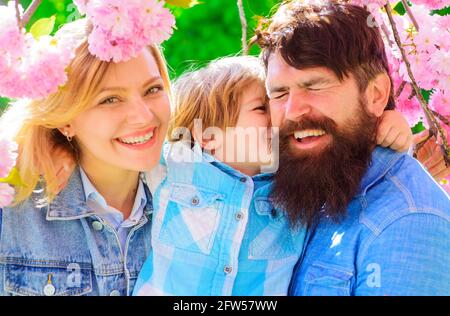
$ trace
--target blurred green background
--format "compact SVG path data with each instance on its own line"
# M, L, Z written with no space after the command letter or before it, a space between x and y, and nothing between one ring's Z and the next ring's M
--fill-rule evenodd
M174 78L193 65L200 65L220 56L239 54L241 50L241 27L237 5L237 0L199 0L200 4L188 9L170 7L176 18L177 29L172 37L163 44L170 71L170 76ZM55 15L56 19L55 31L63 23L74 20L80 16L71 0L44 0L28 24L27 29L38 19ZM272 12L272 8L282 0L243 0L244 7L248 23L248 37L251 37L259 16L267 16ZM0 114L7 104L9 99L0 97ZM20 0L21 4L25 8L30 4L32 0ZM253 47L249 53L258 55L258 47ZM443 15L450 13L450 7L438 13ZM402 8L400 3L396 8L400 13ZM8 0L0 0L0 4L5 4Z

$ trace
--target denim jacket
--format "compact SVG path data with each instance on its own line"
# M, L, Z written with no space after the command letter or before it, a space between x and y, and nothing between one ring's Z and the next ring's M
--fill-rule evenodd
M338 223L324 217L315 229L309 229L303 258L299 261L291 283L290 295L333 295L450 295L450 198L416 160L409 156L378 147L373 153L372 163L362 181L360 190L348 207L348 215Z
M122 295L130 295L133 290L138 274L151 248L150 232L151 226L150 218L152 213L151 196L146 187L147 203L143 215L136 225L130 229L124 251L122 251L116 232L105 222L87 207L79 169L77 168L71 176L65 189L48 205L40 208L36 203L44 190L37 190L30 198L18 205L0 210L0 295L44 295L48 296L85 295L117 296Z

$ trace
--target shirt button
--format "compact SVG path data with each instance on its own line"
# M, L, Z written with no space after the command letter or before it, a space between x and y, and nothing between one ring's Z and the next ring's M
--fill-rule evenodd
M118 290L114 290L110 292L110 296L120 296L120 292Z
M103 224L101 222L97 221L93 221L92 224L93 229L97 231L101 231L103 228Z
M235 219L238 221L242 220L244 215L243 214L242 212L237 212L235 216Z
M43 289L45 297L46 296L52 296L54 295L56 291L55 287L51 284L46 284Z
M272 208L271 213L272 218L276 218L277 214L277 212L274 208L273 210Z
M196 196L191 199L191 203L193 206L197 206L200 202L199 198Z
M245 183L247 180L247 178L243 177L244 178L240 178L240 182L241 182Z
M224 267L224 271L226 274L230 274L232 272L232 268L230 266L226 266Z

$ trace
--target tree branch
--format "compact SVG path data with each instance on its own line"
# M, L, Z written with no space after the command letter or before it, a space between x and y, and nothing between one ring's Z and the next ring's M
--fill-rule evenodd
M22 24L21 19L19 7L19 0L15 0L15 3L16 17L19 28L20 30L22 26L21 24L21 22Z
M240 20L242 27L242 43L243 55L248 55L247 35L247 22L244 9L243 7L242 0L237 0L237 4L239 12Z
M418 86L414 76L412 72L410 64L405 51L402 45L396 26L396 24L392 16L392 9L389 2L385 6L386 12L389 19L396 43L399 48L408 73L408 75L411 80L411 84L422 108L425 114L427 120L430 127L430 132L437 136L437 131L438 131L442 139L445 154L444 156L446 163L450 162L450 149L447 140L446 135L443 129L440 125L436 118L431 111L425 101Z
M436 111L432 110L432 113L442 121L445 125L450 126L450 116L447 117L441 114Z
M416 30L419 31L419 26L416 19L415 18L407 2L407 0L401 0L403 5L405 9L407 14L412 22Z
M23 15L21 23L23 27L25 27L29 21L32 16L35 12L40 4L41 4L42 0L33 0Z

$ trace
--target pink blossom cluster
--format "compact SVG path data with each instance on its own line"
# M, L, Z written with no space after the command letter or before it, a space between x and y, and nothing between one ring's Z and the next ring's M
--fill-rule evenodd
M430 8L445 7L444 1L413 1L411 10L418 26L417 30L409 14L400 15L396 14L393 15L403 47L406 53L411 66L411 70L420 89L431 90L432 94L430 101L430 106L441 114L446 104L438 105L444 98L445 91L450 91L450 42L448 38L450 31L450 20L449 16L430 15ZM412 127L423 118L423 112L413 90L410 77L400 51L397 46L386 14L380 8L386 1L352 1L352 3L369 6L376 22L384 29L383 33L386 45L386 49L394 85L394 91L397 96L396 101L397 107L405 116ZM424 120L425 127L427 122Z
M39 99L57 91L58 87L64 84L67 79L65 69L72 57L73 53L73 47L67 42L63 43L55 38L48 36L43 36L38 39L36 39L30 34L19 28L16 17L16 13L13 1L10 1L7 6L0 6L0 28L2 31L0 35L0 95L12 98L26 98Z
M0 178L6 178L14 166L16 162L17 156L17 144L8 140L4 139L0 139ZM10 204L13 200L15 191L11 186L5 183L0 183L0 209Z
M93 29L88 39L90 52L101 60L118 62L128 60L138 55L145 46L152 44L159 44L171 36L175 23L175 19L168 9L163 7L164 2L157 0L129 0L125 1L121 0L74 0L75 3L81 13L85 14L89 18L93 25Z
M446 0L412 0L411 2L414 4L420 4L424 5L430 9L440 9L445 7L449 5L448 1Z
M393 14L394 19L403 48L408 58L413 75L420 89L429 90L431 94L428 104L430 108L438 114L437 118L442 128L450 135L450 126L446 124L450 119L450 43L449 39L450 31L450 16L440 16L436 14L432 14L431 10L439 9L448 5L448 0L411 0L412 5L409 9L412 17L407 13L403 15ZM351 0L353 4L365 6L371 13L371 19L367 22L380 27L386 44L386 51L389 62L396 100L397 109L403 113L412 127L421 120L428 129L428 124L412 86L410 77L400 51L397 46L387 14L381 8L388 1L384 0ZM445 190L450 193L450 176L440 182Z

